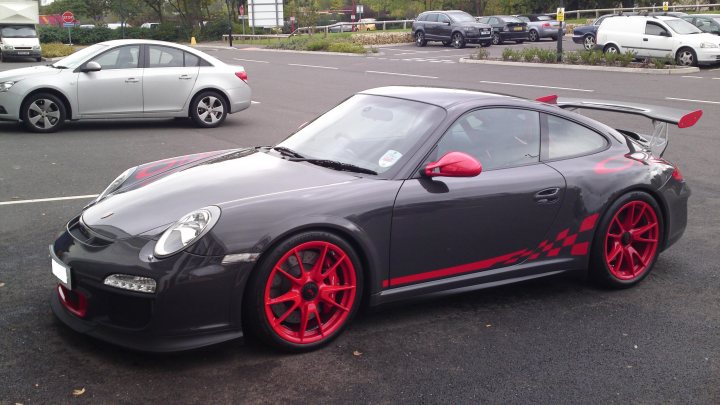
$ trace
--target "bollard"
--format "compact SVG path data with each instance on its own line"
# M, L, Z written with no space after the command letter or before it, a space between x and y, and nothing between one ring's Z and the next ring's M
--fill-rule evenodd
M193 35L193 37L191 37L190 45L197 45L196 39Z

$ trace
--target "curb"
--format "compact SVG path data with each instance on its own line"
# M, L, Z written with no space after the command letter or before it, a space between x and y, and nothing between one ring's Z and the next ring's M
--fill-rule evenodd
M360 57L365 56L374 55L370 52L362 54L352 53L330 52L320 51L312 51L290 50L273 49L259 48L232 48L239 50L248 50L266 52L294 53L306 54L327 55L355 56Z
M626 67L599 66L581 65L552 64L542 63L514 62L495 60L479 60L467 58L460 58L459 63L479 64L500 65L522 67L552 68L557 69L582 70L590 70L612 72L637 73L657 75L666 75L696 73L701 70L697 67L687 67L667 69L634 68Z

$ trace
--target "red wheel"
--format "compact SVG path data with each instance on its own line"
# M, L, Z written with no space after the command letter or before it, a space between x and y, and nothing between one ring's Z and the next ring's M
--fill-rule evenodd
M613 287L628 287L642 280L651 270L659 253L663 227L661 212L657 203L652 197L643 192L633 192L623 196L612 205L604 217L599 227L594 243L591 274L596 280Z
M309 350L325 344L336 337L356 311L361 297L362 275L356 255L347 243L333 234L322 232L309 232L294 237L280 244L262 263L256 277L250 283L255 290L248 295L255 297L255 309L249 312L251 322L260 324L250 326L259 332L260 337L281 348L291 350Z

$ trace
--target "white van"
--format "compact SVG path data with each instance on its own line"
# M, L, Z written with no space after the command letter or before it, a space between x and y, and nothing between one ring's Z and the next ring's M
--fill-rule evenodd
M615 18L606 19L598 28L596 47L608 53L614 53L630 51L636 52L638 58L660 58L673 57L679 65L688 66L696 66L700 64L710 64L720 62L720 36L704 33L690 23L679 18L664 16L619 16Z

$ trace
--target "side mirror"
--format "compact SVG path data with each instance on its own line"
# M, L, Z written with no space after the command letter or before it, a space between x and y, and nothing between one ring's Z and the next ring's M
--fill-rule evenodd
M429 163L425 168L424 175L428 177L474 177L480 174L482 170L482 165L476 159L469 155L461 152L448 152L437 161Z
M100 71L102 68L100 64L94 61L89 61L91 62L86 63L84 67L82 68L82 72L93 72Z

